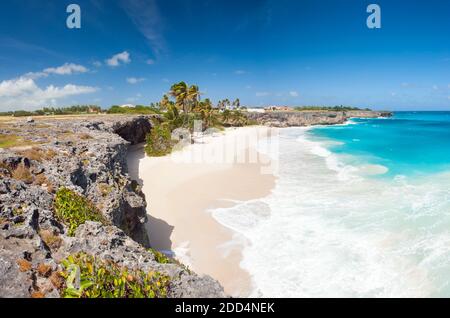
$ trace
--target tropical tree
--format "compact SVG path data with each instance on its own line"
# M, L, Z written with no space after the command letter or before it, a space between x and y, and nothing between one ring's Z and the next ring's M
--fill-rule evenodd
M223 100L220 100L217 105L217 108L222 111L225 109L225 105Z
M190 108L189 110L196 109L198 106L200 99L201 94L197 85L191 85L188 90L188 94L187 97Z
M161 100L159 104L160 105L160 109L163 110L168 110L170 102L169 97L165 94Z
M231 105L231 103L229 99L228 98L224 100L224 102L225 108L229 108Z
M238 98L233 102L233 106L237 109L241 108L240 107L240 99Z
M183 110L183 112L187 114L189 111L189 89L188 85L184 82L180 82L173 85L172 86L169 93L171 96L175 98L175 104L177 108Z
M229 122L232 116L231 111L229 109L225 109L222 113L222 120L226 125Z

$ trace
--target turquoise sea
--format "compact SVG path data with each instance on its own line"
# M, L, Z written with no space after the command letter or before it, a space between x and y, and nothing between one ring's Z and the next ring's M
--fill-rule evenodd
M309 135L317 141L321 138L330 139L343 143L330 148L333 152L340 154L349 154L355 156L355 160L368 162L385 166L389 169L388 176L394 176L400 174L410 175L417 174L423 174L450 170L450 112L396 112L393 118L383 119L354 119L350 121L356 125L334 126L312 129Z
M450 297L450 112L398 112L390 119L352 119L346 125L308 128L280 129L278 152L267 154L280 160L276 189L268 197L248 202L242 202L231 208L212 210L213 217L236 232L236 242L244 246L242 267L250 273L254 282L253 296L280 297Z

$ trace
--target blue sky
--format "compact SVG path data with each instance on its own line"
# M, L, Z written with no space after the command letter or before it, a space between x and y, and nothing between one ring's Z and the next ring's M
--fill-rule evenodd
M146 104L159 100L172 83L183 80L198 85L205 96L214 100L240 98L244 105L261 106L271 104L304 105L332 105L341 104L395 110L450 110L450 1L362 0L165 0L62 0L54 1L32 0L3 0L0 4L0 111L15 109L35 109L46 105L95 104L107 107L113 104L135 103ZM66 6L75 2L81 6L82 29L72 31L66 27ZM366 8L372 2L381 6L382 29L368 29Z

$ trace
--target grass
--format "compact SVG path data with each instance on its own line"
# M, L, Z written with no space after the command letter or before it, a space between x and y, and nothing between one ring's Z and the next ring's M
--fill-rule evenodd
M62 239L57 235L53 232L49 230L44 229L39 231L39 234L43 242L51 249L57 249L61 246L62 242Z
M98 186L98 188L100 192L103 197L107 197L112 191L114 189L109 185L105 183L100 183Z
M84 134L80 134L79 136L81 140L88 140L93 138L92 136L86 133L82 133Z
M68 228L68 236L74 236L76 229L87 221L93 221L105 224L107 223L105 219L99 210L89 200L73 191L66 188L61 188L56 194L54 204L54 208L57 218L65 224Z
M20 145L22 140L18 136L14 135L8 135L0 134L0 148L7 148L14 147Z
M92 256L84 253L79 253L70 256L62 262L64 269L60 274L65 280L64 285L61 289L61 296L68 298L163 298L167 297L170 282L170 278L158 272L144 272L140 270L131 270L125 267L122 267L112 262L99 260ZM79 283L75 282L79 276Z
M24 164L20 164L16 169L12 171L12 178L17 180L22 181L26 183L32 183L33 181L33 176L30 171L28 167L27 168Z
M50 149L42 149L37 147L33 147L33 148L18 152L18 154L31 160L41 162L45 160L50 160L54 158L57 154L54 150Z

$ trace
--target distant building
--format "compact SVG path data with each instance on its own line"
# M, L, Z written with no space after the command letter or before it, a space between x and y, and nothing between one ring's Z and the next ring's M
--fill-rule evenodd
M136 106L132 104L125 104L120 106L122 108L135 108Z
M250 112L262 113L266 111L265 110L264 108L248 108L247 111Z
M88 109L88 113L92 114L93 113L99 113L99 110L96 108L89 107Z
M291 111L295 110L291 107L285 106L270 106L263 109L267 112L274 111Z

